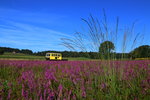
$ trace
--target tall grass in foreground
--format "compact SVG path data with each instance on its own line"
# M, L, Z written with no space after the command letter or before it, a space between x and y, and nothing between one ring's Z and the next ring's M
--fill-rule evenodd
M116 23L111 28L109 24L108 25L108 20L106 14L104 9L103 12L103 18L104 19L100 20L96 18L91 15L86 19L81 19L85 22L87 26L85 32L76 32L76 33L73 38L62 38L62 45L72 50L90 51L93 51L98 52L100 45L106 41L111 41L115 46L115 50L111 50L111 51L105 54L100 53L100 59L101 61L105 60L106 66L102 65L98 65L100 66L104 66L103 69L103 75L94 76L94 80L102 81L100 80L103 79L104 83L108 83L107 84L103 84L104 87L107 87L99 93L100 92L96 92L94 93L98 96L97 99L111 99L116 100L127 99L125 100L132 99L136 99L136 97L142 99L138 96L142 95L142 93L139 94L140 88L138 88L139 86L142 74L143 74L144 76L145 72L140 72L139 69L138 65L132 65L132 63L127 63L130 65L127 65L122 61L116 64L116 57L115 53L117 52L117 48L121 50L122 56L120 59L121 60L125 59L125 53L130 51L128 50L133 50L136 45L142 41L143 37L144 36L136 32L134 29L136 22L137 21L133 22L133 23L131 27L121 28L119 25L119 17L116 18ZM140 76L139 77L134 79L134 78L130 80L130 77L135 77L134 74L135 73ZM103 83L99 83L95 83L96 86ZM109 49L109 45L107 43L106 47ZM130 67L128 70L128 66L132 66L131 70ZM127 77L125 74L126 70L127 72ZM118 66L117 68L113 66ZM108 58L107 59L107 60L104 59Z
M0 60L0 100L4 100L8 99L11 100L148 100L150 96L149 97L150 92L149 87L150 89L150 79L149 75L150 69L149 70L150 64L150 60L136 61L111 61L108 64L107 61L76 61L62 62L34 61L26 61Z

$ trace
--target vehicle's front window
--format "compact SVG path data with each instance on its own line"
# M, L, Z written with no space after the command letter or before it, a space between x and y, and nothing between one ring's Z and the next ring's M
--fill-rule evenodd
M50 54L46 54L46 56L50 56Z

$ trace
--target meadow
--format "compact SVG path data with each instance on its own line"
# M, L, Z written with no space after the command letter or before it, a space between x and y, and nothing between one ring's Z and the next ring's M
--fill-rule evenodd
M0 44L0 100L150 100L150 41L148 37L150 37L148 27L150 27L149 20L150 15L148 14L150 6L149 0L121 0L123 1L115 0L109 2L105 0L45 0L44 2L41 0L0 0L0 6L1 16L0 25L1 31ZM46 61L44 54L48 52L58 52L62 54L64 61ZM96 11L102 9L102 13ZM82 22L77 21L79 17ZM108 16L105 9L108 10ZM47 51L38 51L44 49ZM56 56L60 57L60 55L54 54ZM89 17L87 15L90 10ZM141 26L136 26L137 23ZM31 50L37 51L35 53ZM142 20L138 19L142 17Z
M20 53L13 54L13 53L6 52L2 55L0 55L0 59L5 60L3 59L8 60L45 60L45 56L41 56L31 55ZM91 60L93 59L82 57L62 57L65 59L72 60L70 61L79 60Z
M150 60L139 60L129 61L131 60L125 61L115 61L111 60L105 61L57 61L27 60L0 60L0 100L149 100L150 96Z

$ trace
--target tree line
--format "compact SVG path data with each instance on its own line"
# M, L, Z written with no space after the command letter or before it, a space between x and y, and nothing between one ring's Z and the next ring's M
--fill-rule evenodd
M21 50L16 48L2 47L0 47L0 53L1 55L5 53L4 52L18 53L29 54L29 55L34 54L32 51L33 50L25 49L21 49Z
M128 59L143 58L150 58L150 46L148 45L143 45L136 48L130 52L128 53L119 53L113 52L114 48L115 48L112 42L108 41L106 41L102 43L99 48L99 52L84 52L80 51L82 52L68 51L49 51L33 52L32 50L26 49L21 49L21 50L16 48L2 47L0 47L0 54L3 54L4 52L19 53L27 54L31 55L42 56L46 56L44 55L48 52L58 53L62 53L63 57L82 57L94 59L119 59L124 58Z

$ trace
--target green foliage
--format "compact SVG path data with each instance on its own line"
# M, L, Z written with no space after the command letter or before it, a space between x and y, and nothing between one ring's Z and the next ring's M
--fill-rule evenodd
M19 53L21 51L19 49L6 47L0 47L0 49L4 51L5 52L14 52Z
M14 54L12 53L6 52L2 55L0 55L0 58L3 59L21 59L34 60L45 60L44 56L38 56L25 54L19 53Z
M115 47L114 44L110 41L106 41L102 43L101 44L99 48L99 52L103 54L111 53L113 49L114 51Z
M21 53L28 54L33 54L32 50L27 49L23 49L22 48Z
M90 56L88 52L81 52L67 51L44 51L40 52L34 53L34 55L42 56L46 56L44 55L49 52L56 53L54 52L59 53L60 53L64 56L62 57L81 57L90 58Z
M137 48L132 51L133 52L127 53L119 53L113 52L114 48L115 48L114 44L110 41L106 41L102 43L99 48L99 52L83 52L67 51L48 51L34 52L34 54L31 50L27 49L23 49L21 50L13 48L1 47L0 48L0 58L7 58L12 59L10 58L17 59L33 59L33 60L37 59L41 60L45 60L45 58L44 58L46 53L49 52L53 52L62 53L63 57L68 58L70 59L68 60L81 60L98 59L120 59L125 58L123 59L128 59L132 57L133 58L150 58L150 46L148 45L144 45ZM15 52L14 54L11 52Z
M6 100L8 93L9 89L8 82L9 81L5 80L2 85L3 85L4 97Z
M19 53L30 54L30 55L33 54L32 50L26 49L22 49L22 50L15 48L4 47L0 47L0 54L3 54L5 52L9 52L14 53L12 52L17 53Z
M95 59L100 59L100 56L98 52L89 52L89 54L90 58Z
M0 49L0 55L3 55L4 54L4 50L2 49Z
M149 58L150 56L150 46L148 45L143 45L135 49L131 52L130 51L130 55L133 59L136 58Z
M114 44L110 41L106 41L102 43L101 42L99 49L99 51L101 55L102 56L107 59L108 57L109 59L110 55L115 48Z

